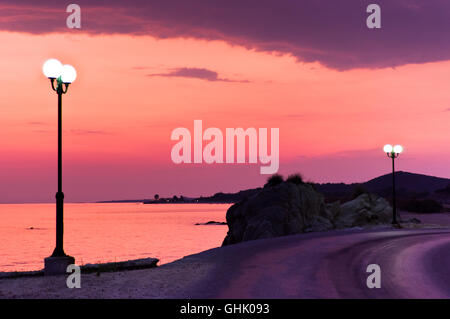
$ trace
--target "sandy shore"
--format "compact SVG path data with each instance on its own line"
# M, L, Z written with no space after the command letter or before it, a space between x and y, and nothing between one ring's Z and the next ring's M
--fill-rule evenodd
M265 240L259 240L205 251L156 268L95 274L81 274L81 289L69 289L66 285L66 276L41 277L30 277L10 279L0 279L0 298L189 298L194 296L201 297L216 297L217 286L225 286L236 279L237 274L243 270L247 261L263 260L261 264L251 266L265 269L264 259L272 252L275 257L287 244L295 248L303 240L311 243L330 238L356 238L370 232L391 233L393 228L384 226L376 229L368 230L357 229L304 234ZM415 225L410 225L410 228L430 230L450 227L450 214L429 215L407 214L403 213L402 218L416 217L429 224ZM227 280L222 281L222 274L228 276ZM310 269L311 265L302 265Z
M66 276L36 277L30 277L7 279L0 280L0 298L123 298L162 298L187 297L189 286L194 285L200 279L206 276L212 265L207 262L196 260L195 256L185 258L176 262L159 267L149 269L114 272L107 272L98 274L81 274L81 289L69 289L66 285Z

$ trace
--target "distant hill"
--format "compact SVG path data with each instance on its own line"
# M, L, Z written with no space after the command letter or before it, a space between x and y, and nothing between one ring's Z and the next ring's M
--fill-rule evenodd
M431 176L400 171L395 173L396 185L399 189L404 189L408 191L419 192L417 193L426 192L434 192L440 189L442 189L450 185L450 179L442 178ZM381 190L392 185L392 174L388 174L376 178L369 181L364 184L370 190L374 191Z
M450 179L449 179L400 171L395 173L396 183L396 189L399 196L406 195L423 197L434 193L439 190L445 189L450 183ZM315 184L317 189L326 195L334 197L341 197L352 193L356 187L361 187L367 191L377 193L382 196L389 196L392 192L392 173L390 173L370 180L363 183L355 183L351 184L337 183Z

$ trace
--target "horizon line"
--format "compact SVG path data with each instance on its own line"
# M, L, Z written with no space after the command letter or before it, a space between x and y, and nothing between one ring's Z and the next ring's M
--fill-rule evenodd
M77 201L68 201L64 203L69 204L100 204L104 203L105 204L113 202L139 202L147 200L151 200L151 198L147 198L133 199L127 198L129 199L115 199L99 200ZM320 184L342 184L347 185L360 184L368 182L377 178L392 174L392 172L386 174L380 175L362 182L353 182L349 183L341 182L324 182L320 183L316 182L309 182L307 183ZM13 205L18 204L22 205L33 204L55 204L55 202L41 201L26 201L24 202L0 202L0 205ZM450 178L424 174L420 173L416 173L405 171L396 171L395 174L402 173L406 173L425 176L434 178L445 179L450 179ZM189 196L179 195L188 198L195 198L206 197L202 195L193 196ZM248 188L235 191L235 193L249 189L253 188ZM212 196L218 193L224 193L219 191L211 195L205 196L207 197ZM164 196L160 198L170 198L174 196ZM257 188L262 186L257 186Z

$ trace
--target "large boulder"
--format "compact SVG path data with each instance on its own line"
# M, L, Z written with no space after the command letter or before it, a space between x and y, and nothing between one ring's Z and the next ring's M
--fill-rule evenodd
M227 212L226 219L229 229L223 242L223 246L256 239L269 238L315 231L326 231L331 229L383 224L388 224L392 215L392 209L387 201L375 194L362 194L357 198L342 205L337 202L332 204L325 204L323 195L317 192L311 184L283 182L277 185L265 187L259 192L230 207Z
M226 214L226 218L229 229L227 236L224 240L223 245L227 245L255 239L268 238L301 233L308 231L328 230L334 228L333 224L330 221L331 218L330 213L325 204L323 196L314 190L313 186L306 184L296 184L288 182L284 182L275 186L266 187L256 194L230 207Z
M338 213L335 217L334 222L336 228L361 227L361 226L387 224L392 221L392 209L389 203L383 198L375 194L370 194L364 193L353 200L342 204Z

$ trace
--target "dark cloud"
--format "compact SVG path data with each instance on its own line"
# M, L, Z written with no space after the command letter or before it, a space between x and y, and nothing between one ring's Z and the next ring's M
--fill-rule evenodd
M191 78L206 80L207 81L235 82L247 83L250 81L244 80L232 80L224 78L220 78L217 72L202 68L178 68L170 71L166 73L152 74L148 74L148 76L178 77Z
M147 34L160 38L186 37L213 40L222 40L256 50L291 54L300 61L309 62L317 61L329 67L341 70L356 68L370 68L393 67L410 63L424 63L450 59L450 1L446 0L293 0L163 0L76 0L82 9L82 31L66 29L65 20L68 15L65 11L66 4L58 0L43 0L37 5L35 0L0 0L0 30L20 31L34 33L45 33L58 31L71 32L87 32L93 34L107 33ZM382 29L368 29L365 22L367 17L366 6L374 1L382 7Z
M45 126L49 125L48 123L37 121L31 121L26 123L28 124L26 125L39 126Z
M105 131L99 130L92 130L76 129L72 129L67 131L73 134L78 135L107 135L111 133ZM39 133L51 133L55 132L53 130L41 129L36 129L32 132ZM29 122L28 125L37 126L49 126L48 124L41 122Z
M447 108L443 111L446 112L450 112L450 108Z
M90 130L76 129L72 129L71 128L70 133L78 135L105 135L110 133L104 131L98 130Z

